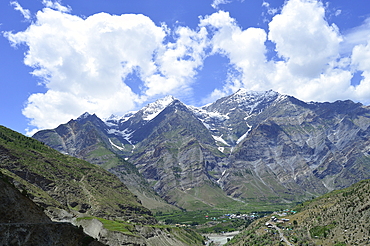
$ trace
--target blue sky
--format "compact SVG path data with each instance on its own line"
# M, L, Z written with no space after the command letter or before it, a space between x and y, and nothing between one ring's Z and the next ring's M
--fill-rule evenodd
M321 1L313 0L99 0L65 0L61 1L43 0L27 0L9 1L5 0L0 2L0 71L1 95L0 124L29 135L38 129L53 128L87 111L103 118L112 114L121 115L130 110L136 110L150 102L170 94L191 105L200 106L232 93L241 88L258 91L271 89L283 94L289 94L305 101L331 101L349 99L369 105L370 99L370 2L357 0L352 1L344 0Z

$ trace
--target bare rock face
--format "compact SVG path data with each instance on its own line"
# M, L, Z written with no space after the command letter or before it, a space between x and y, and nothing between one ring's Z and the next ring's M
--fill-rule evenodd
M117 176L130 187L139 187L142 192L147 186L146 193L150 193L150 189L161 196L166 201L181 208L192 209L199 207L216 206L230 198L246 202L253 201L271 203L287 203L301 201L335 189L343 188L370 176L370 108L361 104L350 101L338 101L331 103L307 103L294 98L271 91L261 92L249 92L245 90L240 90L232 95L222 98L211 104L200 108L186 106L178 100L171 97L164 98L122 118L112 117L104 122L93 115L85 115L53 130L40 131L33 136L54 148L103 166ZM129 161L112 164L114 158ZM211 199L210 193L220 195L219 199Z

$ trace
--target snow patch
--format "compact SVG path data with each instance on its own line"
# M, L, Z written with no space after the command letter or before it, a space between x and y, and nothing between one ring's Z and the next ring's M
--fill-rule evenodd
M128 112L122 116L118 116L113 114L108 118L104 119L105 124L109 127L119 126L117 125L120 123L122 123L126 121L136 114L138 112L136 111L130 111Z
M126 129L122 131L120 131L116 129L110 129L106 132L109 134L112 134L121 136L122 137L126 140L132 145L131 140L130 142L130 138L132 137L133 132L129 132L128 129Z
M123 151L124 149L124 147L117 146L117 145L112 142L110 138L108 138L110 143L112 146L113 147L117 148L119 150Z
M251 130L252 129L252 125L251 127L247 122L247 126L249 127L248 131L239 138L236 142L236 144L238 144L244 140L247 136Z
M228 174L228 172L227 174L225 169L222 173L222 174L220 178L221 179L219 179L215 182L220 183L222 179L225 175L225 173L227 178Z
M219 124L229 119L229 116L227 115L222 114L218 112L210 112L205 110L201 108L197 108L192 106L188 106L188 107L200 121L204 124L207 129L212 130L212 126L216 124Z
M88 118L88 117L92 115L87 112L85 112L85 113L78 117L77 120L80 120Z
M172 96L167 96L165 97L147 105L147 106L142 109L143 115L143 120L149 121L153 119L161 112L170 104L174 101L177 100Z
M221 137L223 136L218 137L220 136L216 136L212 135L212 136L215 140L224 144L228 146L230 145Z

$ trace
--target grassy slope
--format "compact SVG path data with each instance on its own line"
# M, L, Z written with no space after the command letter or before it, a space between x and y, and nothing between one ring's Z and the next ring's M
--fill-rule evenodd
M290 230L283 230L284 234L289 240L297 245L326 245L330 246L357 245L368 245L370 236L369 225L370 227L370 180L364 180L348 188L341 190L332 192L320 197L304 203L295 208L298 213L284 217L290 219L290 223L280 225ZM230 245L279 245L280 238L270 230L266 230L264 223L268 221L269 217L256 221L231 242Z
M0 167L1 171L14 179L17 184L20 184L20 189L26 190L36 203L44 207L56 207L64 209L77 211L88 214L105 218L118 217L122 219L139 221L144 222L154 221L149 210L143 207L135 196L121 183L117 177L103 169L89 163L60 153L31 138L26 137L4 127L0 127L0 154L1 162Z

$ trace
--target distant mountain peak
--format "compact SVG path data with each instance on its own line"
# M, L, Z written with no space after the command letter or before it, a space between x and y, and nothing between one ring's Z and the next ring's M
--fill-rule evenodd
M279 93L275 91L271 90L265 91L258 91L248 90L244 88L240 88L239 90L230 96L231 97L239 96L246 97L275 97L280 94Z
M91 114L87 112L84 113L76 119L78 120L82 120L88 118L90 115L91 117Z
M144 120L149 121L153 119L169 105L177 99L170 95L169 95L165 97L157 100L154 102L149 104L142 109L143 117Z

